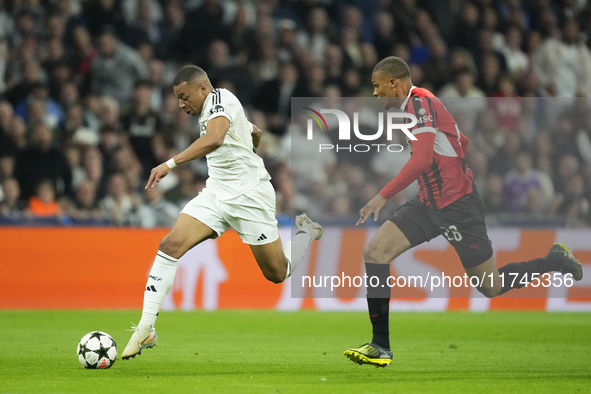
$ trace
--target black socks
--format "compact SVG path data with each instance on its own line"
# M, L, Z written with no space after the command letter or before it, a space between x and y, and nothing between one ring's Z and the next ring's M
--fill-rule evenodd
M533 279L533 274L537 274L538 277L547 272L559 270L561 267L560 262L555 260L552 256L548 256L544 257L522 262L508 264L498 269L499 274L503 275L504 279L504 283L501 295L514 288L521 288L525 286L524 276L529 284Z
M367 282L367 299L369 314L373 329L373 342L387 349L390 349L389 334L389 306L391 289L387 285L387 279L390 274L390 264L379 264L365 263L366 271L368 277ZM376 280L370 281L371 277L376 277L380 280L376 287L372 287L370 283L378 283Z

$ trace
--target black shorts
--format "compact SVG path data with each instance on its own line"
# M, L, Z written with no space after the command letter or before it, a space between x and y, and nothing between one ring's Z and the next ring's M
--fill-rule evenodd
M428 241L442 234L452 244L461 260L462 264L465 268L473 268L487 261L493 254L492 245L487 233L485 218L485 207L482 199L475 188L472 193L462 197L451 204L439 210L425 206L417 197L399 207L390 219L401 231L409 241L412 247Z

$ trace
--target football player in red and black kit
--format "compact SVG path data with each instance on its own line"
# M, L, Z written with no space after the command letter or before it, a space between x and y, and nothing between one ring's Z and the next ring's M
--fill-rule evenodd
M389 340L389 314L390 288L385 284L390 273L389 265L392 260L408 249L442 235L453 245L469 277L487 278L477 289L487 297L495 297L515 288L523 288L524 276L530 283L535 276L551 271L572 274L574 280L582 279L582 267L564 244L553 244L547 256L527 261L508 264L498 269L495 264L491 242L487 234L484 203L478 192L465 157L468 138L461 133L453 117L438 98L429 91L412 85L409 66L400 58L388 57L378 63L373 70L372 79L375 94L386 110L397 107L405 112L415 115L418 122L411 131L416 140L407 140L412 150L411 157L396 177L360 210L358 225L363 223L373 214L375 220L388 199L418 179L419 183L419 195L396 210L391 218L384 223L363 251L367 277L378 277L380 285L367 288L367 299L370 318L373 328L373 341L354 349L347 349L344 354L353 362L385 367L391 363L392 357ZM512 278L517 274L517 280L501 280L500 273L506 278Z

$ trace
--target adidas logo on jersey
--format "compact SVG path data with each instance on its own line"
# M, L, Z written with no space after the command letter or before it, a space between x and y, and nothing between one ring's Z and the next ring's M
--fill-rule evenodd
M259 238L258 237L257 241L262 241L267 239L268 238L264 235L266 234L261 234Z
M148 291L157 292L157 291L154 285L149 285L151 286L147 286L145 290Z

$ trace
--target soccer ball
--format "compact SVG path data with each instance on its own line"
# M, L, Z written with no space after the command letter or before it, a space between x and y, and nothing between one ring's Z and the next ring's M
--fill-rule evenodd
M87 369L103 369L110 368L116 360L117 354L117 347L113 338L107 333L100 331L94 331L85 335L78 344L77 349L77 356L80 363Z

